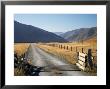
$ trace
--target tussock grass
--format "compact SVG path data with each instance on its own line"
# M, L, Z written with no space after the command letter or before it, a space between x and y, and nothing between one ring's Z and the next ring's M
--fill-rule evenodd
M26 52L29 46L29 43L15 43L14 46L14 52L17 53L18 56L20 56Z
M14 69L14 76L24 76L24 70L23 69L15 68Z
M53 47L45 45L40 45L38 44L37 46L47 52L53 54L58 57L62 59L67 59L67 61L73 64L75 64L76 63L73 55L72 52L66 50L66 51L62 49L62 50L57 47Z
M14 46L14 52L18 54L16 55L19 57L26 52L29 46L29 43L15 43ZM18 67L19 68L14 68L14 76L24 76L24 70L23 69ZM20 59L18 59L18 60L19 60Z
M74 64L76 64L77 60L77 52L82 52L82 48L83 48L83 52L86 53L88 52L88 49L92 49L92 56L94 57L93 62L93 63L97 65L97 40L97 39L95 38L88 40L82 42L84 43L80 42L66 43L40 43L36 45L43 50L56 56L61 58L62 59L66 59L69 63ZM51 44L56 44L56 46L52 46ZM62 45L62 48L59 48L59 45ZM65 45L65 50L64 48ZM68 45L68 50L67 48ZM71 49L72 46L72 51Z

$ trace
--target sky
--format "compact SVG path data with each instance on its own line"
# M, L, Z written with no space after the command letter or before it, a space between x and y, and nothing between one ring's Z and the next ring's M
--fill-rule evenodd
M15 14L14 16L14 20L15 20L21 23L25 24L30 25L41 28L47 31L52 32L65 32L81 28L85 28L96 27L97 25L97 15L95 14Z

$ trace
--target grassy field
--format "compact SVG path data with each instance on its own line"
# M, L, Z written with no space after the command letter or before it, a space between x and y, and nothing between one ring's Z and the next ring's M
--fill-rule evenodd
M15 43L14 46L14 52L17 53L18 58L19 57L26 52L29 46L29 43ZM22 68L14 68L14 76L24 76L24 72Z
M60 57L60 59L64 59L68 61L69 63L74 64L76 63L77 59L77 52L82 52L82 48L83 48L83 52L86 53L88 52L88 49L92 49L92 56L94 57L93 62L95 64L97 64L97 42L96 38L95 38L81 42L67 43L41 43L37 44L38 47L47 52L57 56L58 57ZM60 44L60 48L59 46Z
M18 56L20 56L26 52L28 47L29 47L29 43L15 43L14 46L14 52L17 53Z
M49 43L37 43L36 46L45 51L60 58L60 60L64 60L64 59L70 63L72 64L76 64L77 60L77 52L82 52L82 48L83 48L83 52L86 53L88 52L88 49L92 49L92 56L94 57L93 62L96 66L97 64L97 39L95 38L81 42L64 43L56 43L58 42L54 43L53 42ZM28 43L15 43L14 46L14 52L16 52L18 56L20 56L26 52L30 44ZM21 68L20 71L17 67L16 69L15 67L14 72L15 77L16 75L21 76L23 75L23 71Z

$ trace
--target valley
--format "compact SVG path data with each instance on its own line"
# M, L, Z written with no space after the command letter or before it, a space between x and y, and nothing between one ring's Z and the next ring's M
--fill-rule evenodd
M64 32L51 32L47 31L44 29L30 25L20 23L16 21L14 21L14 63L14 75L17 76L26 76L24 75L31 76L55 76L86 76L97 75L97 27L85 28L81 28ZM93 63L93 67L92 69L87 66L85 71L84 71L76 66L76 62L77 63L79 59L78 56L79 52L82 53L89 55L89 48L91 51L91 62Z
M49 44L54 44L52 43L45 43L45 45L40 43L27 43L28 47L27 49L26 47L25 53L25 57L28 63L34 66L36 66L43 67L43 68L40 73L39 76L92 76L97 74L94 72L89 73L81 71L75 64L77 60L77 57L76 52L74 49L73 51L65 49L65 50L55 47L49 46L46 45ZM24 46L24 44L20 43L16 43L18 44L15 44L16 47L15 52L16 50L18 45L22 45L23 48ZM24 72L22 68L19 72ZM63 45L67 45L67 43L62 43ZM18 75L21 74L23 77L23 73L19 73L18 74ZM82 45L80 44L79 44L79 47ZM78 47L78 52L80 49L80 47L79 49ZM73 43L70 44L73 45ZM59 44L61 43L56 43ZM15 74L17 75L16 73Z

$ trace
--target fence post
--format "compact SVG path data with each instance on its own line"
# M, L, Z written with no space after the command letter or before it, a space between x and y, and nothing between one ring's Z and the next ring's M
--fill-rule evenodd
M89 49L88 50L88 63L90 68L92 69L93 67L92 56L92 52L91 51L93 50Z
M79 59L79 52L77 52L77 63Z
M72 48L71 46L71 50L72 52Z
M77 51L77 46L76 48L76 53Z
M61 44L61 48L62 50L62 46Z
M82 54L84 52L82 47Z
M68 47L67 45L67 49L68 51Z

